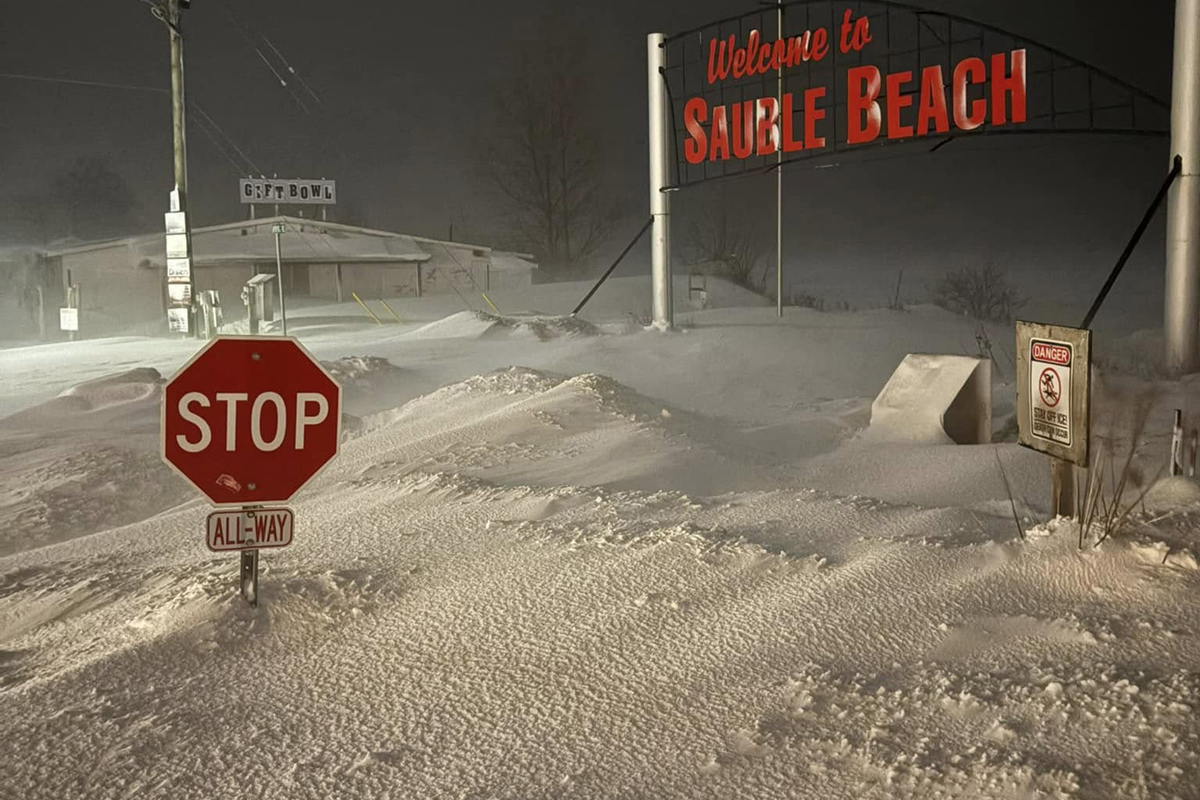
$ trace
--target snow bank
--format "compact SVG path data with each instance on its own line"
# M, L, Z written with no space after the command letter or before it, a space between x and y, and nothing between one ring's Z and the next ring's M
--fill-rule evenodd
M1187 509L1200 510L1200 483L1196 479L1183 476L1172 476L1161 479L1149 488L1144 499L1144 504L1146 508L1158 511L1178 511Z
M543 341L561 337L598 335L599 331L594 325L581 319L569 316L529 314L523 315L497 315L479 311L463 311L427 324L405 335L409 339L445 339L494 337L515 334L526 334Z
M654 488L709 494L751 486L773 486L783 476L770 477L771 469L757 463L749 447L736 447L737 434L718 437L701 433L723 424L668 407L602 375L588 374L571 377L515 366L462 381L416 399L399 408L367 417L363 423L372 436L354 443L372 450L370 476L395 478L418 470L481 476L507 485L530 484Z
M62 418L89 415L110 419L116 413L134 413L139 411L156 410L164 381L157 369L142 367L90 380L65 389L51 400L0 419L0 427L36 427L44 425L60 424Z
M261 607L250 610L235 597L237 558L203 548L204 503L172 503L171 486L155 484L158 433L153 401L133 390L89 389L62 399L92 408L36 426L0 425L0 532L22 530L19 551L0 551L0 784L18 798L261 797L1190 797L1200 766L1200 677L1195 670L1200 594L1189 509L1082 552L1071 522L1038 525L1018 540L996 457L1004 464L1022 518L1045 515L1046 457L1016 447L846 442L902 355L970 337L972 326L940 312L791 313L780 323L769 308L696 312L696 327L673 335L538 338L527 331L444 339L406 336L400 325L322 333L304 341L374 403L408 393L386 412L371 415L337 460L295 499L296 543L262 558ZM197 343L125 341L0 353L3 398L32 406L72 384L141 363L169 373ZM1148 459L1162 456L1166 435L1148 441ZM130 498L165 507L120 510Z

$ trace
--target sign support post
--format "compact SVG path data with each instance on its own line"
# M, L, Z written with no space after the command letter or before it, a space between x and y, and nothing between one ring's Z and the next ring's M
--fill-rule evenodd
M1073 518L1077 516L1078 510L1078 503L1074 466L1071 462L1052 456L1051 461L1052 495L1052 512L1055 517L1062 517Z
M1171 158L1182 157L1182 171L1168 194L1164 312L1165 363L1169 373L1179 375L1197 371L1200 367L1200 217L1200 0L1176 0L1171 117Z
M258 548L240 550L240 593L244 600L253 607L258 607ZM242 509L246 516L253 518L258 507L254 506L248 506Z
M777 110L779 120L775 143L776 151L776 255L777 291L777 316L783 318L782 238L783 224L782 206L783 192L783 149L781 133L784 86L783 68L781 64L777 72ZM782 0L776 0L778 40L784 40Z
M651 33L647 37L648 77L650 190L650 209L652 217L651 246L652 287L652 325L664 332L673 328L672 281L670 258L670 194L662 190L668 185L669 129L670 107L665 89L666 52L663 33Z
M283 281L281 262L281 235L286 229L286 225L281 223L277 223L272 226L274 235L277 271L276 275L280 304L281 323L283 336L287 336L287 330L285 296Z

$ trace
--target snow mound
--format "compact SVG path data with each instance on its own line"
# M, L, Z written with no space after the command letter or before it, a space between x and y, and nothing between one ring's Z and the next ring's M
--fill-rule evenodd
M1200 482L1185 476L1172 476L1161 479L1150 488L1144 499L1144 503L1147 509L1153 509L1157 511L1166 511L1179 510L1200 505Z
M433 339L478 338L482 336L494 325L494 321L489 315L476 311L462 311L424 325L405 335L405 339Z
M158 370L147 367L140 367L123 372L83 382L66 389L53 399L4 418L4 424L16 426L36 425L40 422L55 421L65 417L102 412L128 412L157 407L164 381Z
M713 434L713 429L729 429L728 423L670 408L606 376L592 373L570 377L523 367L510 367L446 386L394 409L367 417L356 446L373 449L375 465L387 463L389 477L419 470L457 472L507 485L522 484L633 487L639 479L655 489L670 489L697 493L717 493L765 479L767 488L777 485L780 478L762 465L749 440L740 443L738 431Z
M86 381L69 388L47 402L23 410L0 421L0 555L81 537L102 530L139 521L189 499L184 483L161 461L157 449L162 375L154 368L142 367Z
M486 336L491 338L515 335L526 335L544 341L565 337L588 336L600 335L600 331L596 326L584 320L570 316L530 314L526 315L496 315L481 311L463 311L424 325L408 334L404 338L429 339L482 338Z
M62 392L59 397L73 397L82 398L90 411L119 404L157 398L157 393L164 381L158 370L147 367L139 367L126 372L81 383Z
M354 433L361 429L361 421L358 416L377 412L394 405L396 401L388 399L402 392L411 375L408 371L396 366L385 358L368 356L350 356L333 361L322 361L322 365L341 386L344 412L343 429L349 433Z
M351 356L332 361L326 361L320 362L335 380L342 384L344 389L347 385L363 385L369 388L373 382L377 381L381 378L389 378L401 370L385 358L368 356Z
M570 315L531 315L510 315L493 317L496 326L492 331L500 330L530 334L543 341L562 337L593 336L601 334L599 329L591 323Z
M156 451L122 446L114 442L82 442L54 445L0 459L0 555L31 549L146 519L192 497L191 490L163 462Z

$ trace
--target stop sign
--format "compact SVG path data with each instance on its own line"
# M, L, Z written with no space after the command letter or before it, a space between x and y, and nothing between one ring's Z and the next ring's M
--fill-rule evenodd
M274 337L229 337L215 338L183 366L164 387L162 409L162 455L167 462L217 506L236 506L286 502L338 453L341 435L341 387L295 339Z

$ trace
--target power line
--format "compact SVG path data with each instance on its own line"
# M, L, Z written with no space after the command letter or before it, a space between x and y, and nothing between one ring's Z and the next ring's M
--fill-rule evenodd
M199 128L226 160L230 163L234 170L240 177L246 174L242 167L228 152L215 137L212 132L206 125L199 122L200 117L195 120Z
M290 64L283 55L265 35L261 36L267 44L283 64L290 74L294 76L301 85L312 97L317 103L321 103L321 100L302 77L296 71Z
M90 86L104 88L150 92L170 95L170 89L141 85L34 75L14 73L0 73L1 78L73 85ZM244 161L250 167L249 174L264 174L257 166L201 105L194 101L187 101L188 108L196 110ZM242 165L235 163L235 167L242 173ZM202 127L201 129L212 139L212 134ZM217 149L230 158L219 145Z
M207 112L197 104L196 109L208 122L214 128L220 133L244 161L251 169L251 174L263 174L256 164L252 161L230 136L225 132Z
M0 73L0 78L5 78L57 83L94 86L108 88L148 91L163 94L170 94L170 89L140 85L124 84L43 76L13 73Z
M265 35L252 30L249 25L231 10L227 10L226 15L231 23L268 68L279 83L307 115L312 113L295 90L261 50L257 39L262 39L280 60L286 70L300 81L319 104L319 99L305 83L278 50Z

